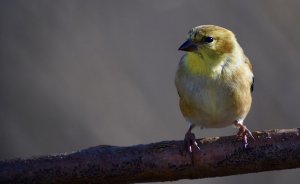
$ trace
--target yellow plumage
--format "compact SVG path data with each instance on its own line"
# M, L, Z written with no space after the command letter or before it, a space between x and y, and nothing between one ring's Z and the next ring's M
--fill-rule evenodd
M192 124L210 128L219 128L234 124L240 127L240 133L244 136L251 133L242 123L250 109L252 99L251 96L251 91L253 83L253 76L251 64L241 48L232 32L222 27L210 25L205 25L194 28L189 32L187 41L178 49L188 51L181 59L176 73L175 82L180 98L180 108L185 119ZM188 132L192 129L192 125Z

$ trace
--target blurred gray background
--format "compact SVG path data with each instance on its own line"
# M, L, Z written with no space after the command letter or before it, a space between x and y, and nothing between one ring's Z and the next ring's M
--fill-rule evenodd
M256 80L253 105L245 124L252 130L299 127L300 61L300 40L299 31L300 1L281 1L277 0L259 1L223 0L205 1L167 0L145 1L86 1L82 0L48 1L39 0L31 1L1 0L0 5L0 159L67 152L102 144L117 145L123 146L167 140L182 140L188 127L179 110L177 93L174 84L174 76L179 60L183 53L177 50L190 28L203 24L215 24L231 29L236 35L240 43L253 63ZM300 170L278 171L200 180L182 180L174 183L269 183L298 183ZM194 130L197 137L218 136L235 134L237 130L232 127L221 129Z

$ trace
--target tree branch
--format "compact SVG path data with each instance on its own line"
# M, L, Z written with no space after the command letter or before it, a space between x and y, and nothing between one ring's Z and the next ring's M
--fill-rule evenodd
M127 147L107 146L98 146L67 154L63 154L26 159L19 159L3 161L0 162L0 183L111 183L123 183L146 182L169 181L184 179L190 179L232 175L265 171L298 168L300 167L300 128L296 129L288 129L264 131L253 132L256 141L249 140L248 148L244 148L242 141L233 136L199 139L201 151L194 149L193 158L188 154L184 154L183 147L183 141L166 141L144 145L139 145Z

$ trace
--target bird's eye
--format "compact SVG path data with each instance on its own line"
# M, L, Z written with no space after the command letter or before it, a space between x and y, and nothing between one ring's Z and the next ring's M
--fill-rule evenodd
M214 38L213 40L213 37L205 37L204 40L205 43L209 43L213 42Z

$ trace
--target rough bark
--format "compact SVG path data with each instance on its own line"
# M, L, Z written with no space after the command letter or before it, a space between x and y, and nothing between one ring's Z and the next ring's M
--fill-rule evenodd
M298 168L300 167L300 129L288 129L252 132L256 141L250 140L247 148L244 148L243 142L235 136L209 138L199 139L200 152L195 149L191 157L183 151L184 144L183 141L166 141L144 145L137 145L128 147L106 146L99 146L90 148L72 153L38 157L27 159L18 159L3 161L0 162L0 183L111 183L127 183L146 182L169 181L184 179L191 179L233 175L265 171Z

